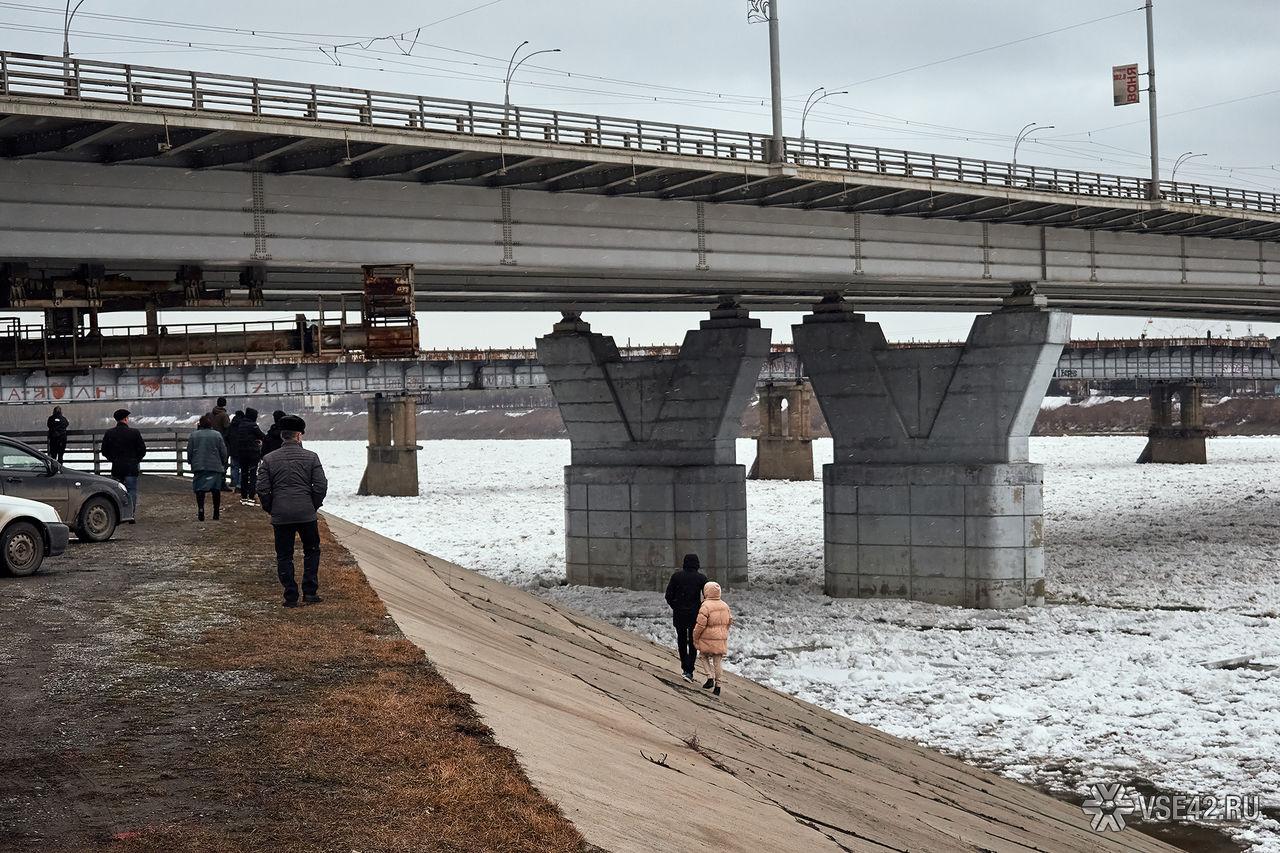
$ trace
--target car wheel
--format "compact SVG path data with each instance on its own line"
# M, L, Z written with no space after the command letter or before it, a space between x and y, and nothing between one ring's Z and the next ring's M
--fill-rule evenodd
M117 516L115 508L108 498L99 495L90 498L82 505L76 532L78 539L95 542L105 541L113 535L117 526Z
M12 575L25 576L31 575L38 571L43 561L45 548L42 533L34 524L24 521L16 521L9 525L0 536L0 553L3 557L4 566Z

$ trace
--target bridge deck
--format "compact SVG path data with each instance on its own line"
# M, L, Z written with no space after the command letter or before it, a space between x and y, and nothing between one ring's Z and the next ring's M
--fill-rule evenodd
M139 66L0 52L0 182L12 197L1 207L0 262L9 262L10 307L137 308L140 278L157 277L146 297L166 307L210 307L244 284L247 269L270 270L270 279L230 305L310 306L318 296L358 292L359 264L414 263L419 300L436 308L697 309L728 293L755 309L806 309L825 293L842 292L866 308L988 311L1017 283L1033 280L1055 307L1077 312L1259 319L1280 315L1280 196L1255 191L1177 182L1160 182L1154 199L1145 179L810 140L788 140L788 161L767 162L765 137L755 133ZM172 272L183 264L202 267L203 278L183 285Z

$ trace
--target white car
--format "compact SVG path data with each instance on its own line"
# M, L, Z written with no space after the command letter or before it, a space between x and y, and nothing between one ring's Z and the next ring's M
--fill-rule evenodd
M33 575L40 568L45 557L62 554L67 546L70 532L68 525L62 522L56 510L46 504L32 500L0 494L0 567L9 574L21 576Z

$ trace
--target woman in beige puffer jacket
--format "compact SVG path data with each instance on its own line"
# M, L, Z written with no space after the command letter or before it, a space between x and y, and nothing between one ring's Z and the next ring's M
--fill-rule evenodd
M703 589L704 599L699 610L692 637L695 648L701 653L700 662L707 676L703 689L712 688L715 695L720 695L720 681L723 674L722 665L724 656L727 652L727 640L733 617L728 606L722 599L722 590L717 582L708 582Z

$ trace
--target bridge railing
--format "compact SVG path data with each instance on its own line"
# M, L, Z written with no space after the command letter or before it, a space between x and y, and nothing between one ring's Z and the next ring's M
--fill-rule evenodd
M0 96L51 98L145 106L154 108L429 131L764 163L769 137L748 132L330 86L0 51ZM1095 173L805 139L787 139L789 158L797 164L861 173L942 180L1076 195L1146 199L1149 181L1138 177ZM1159 191L1164 201L1280 213L1280 196L1273 193L1183 182L1160 182Z
M140 463L142 472L183 475L191 473L185 467L187 440L195 425L171 427L139 427L148 451ZM68 430L64 463L75 469L101 474L110 474L110 463L100 454L101 439L109 426L105 425L99 430ZM14 438L47 453L47 430L5 431L6 436Z

